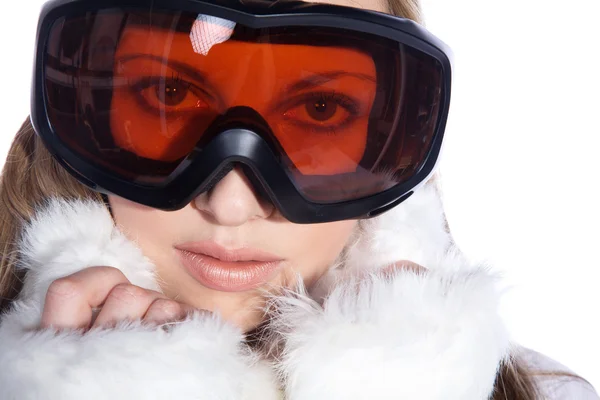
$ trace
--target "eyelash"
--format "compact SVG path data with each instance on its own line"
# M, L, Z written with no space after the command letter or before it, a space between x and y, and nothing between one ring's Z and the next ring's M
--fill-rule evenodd
M332 100L347 110L350 114L355 115L359 114L360 110L360 106L352 99L349 96L338 93L334 91L322 91L320 92L314 92L299 96L299 101L297 100L295 101L296 105L299 105L306 101L310 100L321 101L327 101Z
M192 83L187 81L182 78L179 72L175 73L172 73L171 77L171 81L176 84L181 83L187 86L187 90L188 89L192 86Z
M296 123L321 134L324 134L330 136L334 136L337 134L337 130L343 129L352 123L361 112L361 108L359 104L349 96L332 91L323 91L317 92L307 93L299 96L290 101L291 105L294 107L300 106L309 100L316 101L326 101L333 100L342 107L350 114L349 118L338 126L326 126L320 127L313 124L306 124L298 121Z

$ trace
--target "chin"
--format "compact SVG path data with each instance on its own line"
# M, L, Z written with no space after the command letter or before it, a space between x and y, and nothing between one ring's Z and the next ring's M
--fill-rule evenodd
M166 294L170 297L199 309L209 311L245 332L253 330L260 325L264 317L265 294L267 290L261 287L250 291L242 292L229 292L217 291L204 287L196 282L193 282L200 287L185 292L192 294L185 295L181 292L177 295Z

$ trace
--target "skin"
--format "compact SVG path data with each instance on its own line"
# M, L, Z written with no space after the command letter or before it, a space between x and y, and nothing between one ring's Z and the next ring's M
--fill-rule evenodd
M162 323L181 319L193 310L204 310L208 312L218 312L227 320L247 331L257 326L263 318L259 308L263 301L262 290L294 285L298 275L309 286L319 278L336 259L356 229L357 221L342 221L324 224L299 225L289 222L268 202L258 197L252 185L242 171L236 168L231 171L208 192L202 194L184 208L174 212L166 212L143 206L115 196L109 198L115 220L125 235L136 242L148 258L155 263L162 293L153 292L131 285L119 270L106 266L89 268L53 282L49 289L42 317L41 327L72 328L108 327L122 320L143 319L149 323ZM192 277L181 265L174 246L183 242L212 240L228 248L250 247L269 252L284 260L283 266L271 279L259 288L241 292L224 292L207 288ZM376 0L338 0L331 3L384 11L384 4ZM415 264L400 263L391 268L401 265L420 270ZM96 318L93 309L102 307Z

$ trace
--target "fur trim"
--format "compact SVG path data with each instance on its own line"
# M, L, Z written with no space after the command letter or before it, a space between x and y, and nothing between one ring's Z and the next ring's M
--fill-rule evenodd
M283 336L284 345L278 368L284 381L288 400L357 399L483 400L488 398L492 391L498 366L507 353L509 346L508 334L497 312L498 303L493 279L485 271L456 273L449 276L440 272L430 271L421 273L402 270L390 275L372 274L366 279L350 279L335 286L322 306L301 293L275 299L276 316L272 322L271 330Z
M116 229L108 212L103 205L90 202L67 202L52 201L47 209L39 213L25 231L21 244L21 267L27 269L24 291L0 324L0 386L2 399L131 399L135 398L146 399L277 399L278 393L271 372L244 346L242 333L213 316L192 315L187 321L155 328L137 322L120 324L114 329L96 329L85 333L75 330L60 331L35 329L39 325L45 294L50 283L54 280L90 266L107 265L118 267L132 283L150 289L158 289L151 264L134 244L130 242Z
M49 202L47 207L36 214L24 231L19 244L19 268L27 270L27 276L19 299L31 300L43 307L46 292L50 284L55 280L92 266L109 266L117 268L134 284L147 289L161 291L155 279L153 265L132 242L127 239L115 226L109 212L103 204L92 201L67 202L54 199ZM40 322L35 320L36 325Z
M13 313L5 317L0 328L0 362L3 367L0 376L1 398L6 400L81 399L145 399L208 399L247 400L278 399L276 387L269 370L242 346L242 333L215 318L195 316L166 330L142 325L138 323L122 324L111 330L95 330L82 334L76 331L55 332L50 330L26 331L18 320L26 305L18 304Z
M276 368L284 382L289 400L322 399L412 398L426 400L485 400L492 389L497 368L509 349L506 331L497 313L498 298L493 278L485 269L467 264L455 249L446 228L441 202L434 186L425 185L403 204L377 218L361 222L360 234L333 268L308 292L302 289L273 300L277 312L270 326L272 344L282 344L282 353ZM183 322L156 329L136 322L106 330L57 332L37 329L47 288L53 280L90 266L108 265L120 268L132 283L150 289L158 290L152 264L115 227L104 205L95 203L52 201L47 209L40 212L25 231L21 243L21 267L27 270L24 290L0 324L0 362L4 367L0 373L1 399L158 398L189 399L276 399L278 385L269 368L242 343L242 334L216 317L195 315ZM385 276L378 270L401 259L416 262L428 269L422 274L402 270Z
M448 400L457 399L486 400L492 392L498 367L509 351L508 334L498 314L499 296L495 287L495 279L482 267L468 264L453 244L447 229L440 198L434 185L429 184L422 187L407 201L379 217L361 222L362 232L341 260L308 293L303 289L272 300L271 309L276 311L269 330L277 337L272 339L281 355L278 370L283 379L290 400L319 399L401 399ZM416 262L428 270L419 274L404 270L391 275L378 274L378 270L400 260Z

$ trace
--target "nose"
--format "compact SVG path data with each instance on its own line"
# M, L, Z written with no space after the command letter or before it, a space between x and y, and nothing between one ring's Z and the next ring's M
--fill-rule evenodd
M272 215L275 210L274 205L259 195L248 178L240 167L235 167L229 172L210 189L196 197L193 202L195 208L213 220L214 224L233 227L242 225L247 222L254 220L267 218Z

